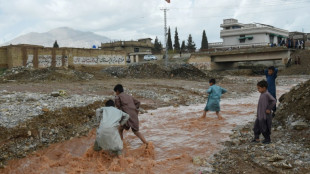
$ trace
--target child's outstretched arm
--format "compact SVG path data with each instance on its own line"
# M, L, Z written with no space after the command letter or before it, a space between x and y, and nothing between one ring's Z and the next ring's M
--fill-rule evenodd
M220 88L222 89L222 94L226 93L228 91L224 88Z

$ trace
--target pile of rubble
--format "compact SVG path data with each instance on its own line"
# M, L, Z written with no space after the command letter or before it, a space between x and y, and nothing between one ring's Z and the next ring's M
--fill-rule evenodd
M310 120L310 80L307 81L298 85L291 89L291 91L281 96L279 100L280 102L277 113L276 112L277 116L275 120L281 122L283 126L284 125L288 126L297 121L302 122L309 122Z
M184 64L169 64L166 68L166 66L153 63L138 63L130 65L127 67L109 67L102 70L104 73L121 78L176 78L193 80L206 79L207 75L192 65L183 63Z
M105 100L105 97L94 95L70 95L66 94L64 90L52 92L51 94L29 93L31 92L22 93L24 92L10 92L3 90L5 91L0 91L0 126L10 128L16 126L20 123L24 122L27 120L42 114L48 111L54 111L66 107L70 108L73 107L80 107L88 105L97 101L101 101Z

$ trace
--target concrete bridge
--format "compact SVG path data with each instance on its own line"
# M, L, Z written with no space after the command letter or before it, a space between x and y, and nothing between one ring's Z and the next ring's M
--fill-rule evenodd
M241 63L250 62L258 64L268 66L273 65L280 66L284 66L290 58L290 56L293 50L285 47L276 47L272 48L268 47L261 48L256 48L240 49L224 51L214 52L201 52L192 54L190 60L189 58L189 63L195 66L200 69L207 70L220 70L233 69L238 67Z

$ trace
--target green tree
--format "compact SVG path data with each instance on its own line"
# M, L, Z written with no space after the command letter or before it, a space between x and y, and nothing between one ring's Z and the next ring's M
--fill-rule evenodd
M167 42L168 50L173 50L171 36L170 28L169 26L168 33L168 38Z
M53 47L54 48L59 48L59 46L57 42L57 40L55 40Z
M203 30L202 39L201 43L201 47L200 50L203 50L208 49L208 42L205 30Z
M174 43L174 49L175 51L179 51L180 50L180 46L178 34L177 27L175 30Z
M195 52L196 48L196 46L192 39L192 37L190 33L187 41L187 46L186 46L188 51L191 52Z
M181 46L181 50L182 52L186 51L186 47L185 42L183 39Z
M162 49L162 45L160 41L159 43L157 36L156 37L154 43L154 47L152 51L154 52L152 53L161 53Z

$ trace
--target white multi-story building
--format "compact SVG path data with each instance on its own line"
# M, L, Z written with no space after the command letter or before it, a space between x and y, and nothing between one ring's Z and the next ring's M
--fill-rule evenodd
M220 36L223 40L222 47L226 47L247 46L266 45L273 44L279 44L289 36L289 31L282 29L277 28L270 25L256 23L250 24L245 24L239 23L237 19L224 19L222 24L220 25L222 29L220 33Z

